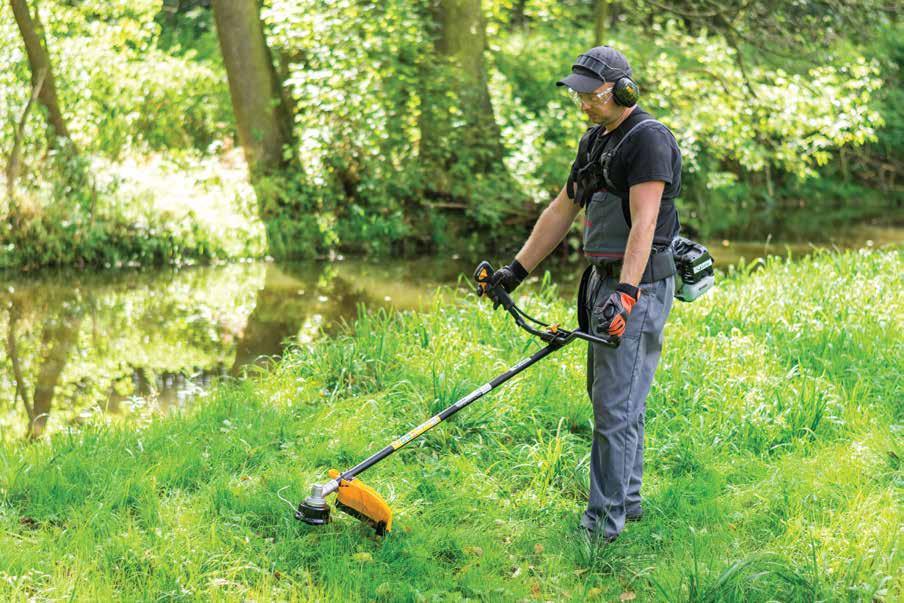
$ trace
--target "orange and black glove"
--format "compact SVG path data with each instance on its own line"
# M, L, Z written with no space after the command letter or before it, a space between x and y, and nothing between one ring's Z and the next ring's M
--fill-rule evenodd
M619 283L614 292L608 297L604 303L594 308L593 312L592 329L597 336L605 336L621 338L624 334L628 317L640 295L640 289L626 283Z

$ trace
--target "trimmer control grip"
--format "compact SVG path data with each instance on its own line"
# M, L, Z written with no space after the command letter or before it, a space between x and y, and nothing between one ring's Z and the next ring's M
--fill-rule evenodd
M490 286L490 280L494 270L488 261L482 261L477 267L474 274L474 278L477 284L476 288L476 292L479 297L487 293Z
M494 302L494 309L501 305L504 310L508 311L513 307L514 303L509 294L501 285L492 286L491 280L494 270L488 261L482 261L476 268L474 276L477 286L476 291L479 297L485 294Z

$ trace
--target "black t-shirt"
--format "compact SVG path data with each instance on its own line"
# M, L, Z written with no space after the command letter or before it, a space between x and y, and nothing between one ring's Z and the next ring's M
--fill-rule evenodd
M615 186L611 192L621 197L626 218L630 219L629 200L629 188L642 182L657 181L665 182L654 238L658 240L670 240L679 234L679 222L674 200L681 192L681 154L674 136L665 126L659 123L646 123L633 132L612 158L609 165L609 177ZM652 119L651 115L638 106L613 132L599 137L593 146L604 145L603 151L611 149L636 125L642 121Z

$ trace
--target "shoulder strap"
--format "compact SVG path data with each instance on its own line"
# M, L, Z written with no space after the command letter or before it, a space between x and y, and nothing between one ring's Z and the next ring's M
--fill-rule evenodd
M661 125L674 137L669 128L657 120L651 118L640 121L636 124L621 138L613 149L605 154L601 159L603 176L606 183L611 191L616 187L609 177L609 168L611 161L622 144L628 138L644 124L654 123ZM629 230L631 227L631 220L626 198L622 199L622 209L626 223L628 224ZM671 244L671 240L654 237L654 246L666 247Z
M587 129L580 139L577 153L569 174L566 185L566 191L569 198L577 202L576 196L578 191L576 187L587 165L591 163L592 148L600 130L601 126L597 125Z
M602 128L600 125L595 125L588 129L582 137L579 146L579 153L581 161L585 164L591 161L591 153L597 139Z
M657 120L651 118L649 119L645 119L637 123L620 139L612 150L607 152L602 162L602 168L604 179L610 190L614 190L615 186L611 180L609 174L609 169L612 159L625 141L644 124L653 123L660 124Z

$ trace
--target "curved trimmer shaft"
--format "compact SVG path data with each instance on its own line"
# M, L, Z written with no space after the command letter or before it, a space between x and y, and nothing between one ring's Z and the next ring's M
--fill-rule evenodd
M373 524L380 533L391 530L392 514L388 506L378 494L360 482L351 483L357 475L379 462L516 375L565 345L578 338L616 348L618 341L604 339L579 331L571 331L552 326L543 331L527 325L522 316L526 316L513 304L506 290L492 287L488 282L493 270L488 263L482 262L475 276L478 282L478 293L487 295L496 303L512 314L519 326L546 341L547 345L529 357L519 362L503 373L464 396L453 404L397 439L375 454L343 473L331 469L329 482L312 486L310 495L300 504L295 514L296 518L312 525L324 525L330 521L330 508L326 500L327 495L339 491L339 508Z

